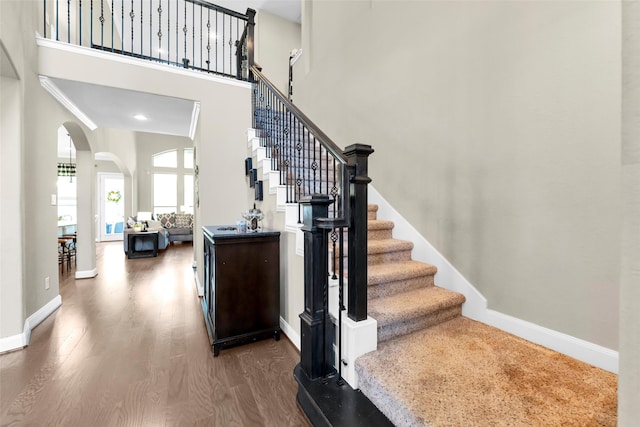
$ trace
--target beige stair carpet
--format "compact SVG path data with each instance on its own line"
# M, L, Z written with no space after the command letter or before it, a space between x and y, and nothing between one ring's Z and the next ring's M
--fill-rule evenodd
M435 286L436 267L411 259L412 242L393 239L393 222L377 219L377 205L370 205L368 215L368 283L369 315L378 321L378 350L360 358L355 362L362 392L397 426L613 426L616 422L616 376L480 323L461 317L464 295Z
M463 317L459 317L441 324L379 344L378 350L363 356L355 362L361 389L396 426L616 426L617 412L617 376L478 322Z

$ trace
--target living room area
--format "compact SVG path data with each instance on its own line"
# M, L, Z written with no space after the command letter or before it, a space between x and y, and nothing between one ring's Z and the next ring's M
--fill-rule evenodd
M130 132L134 150L129 156L133 163L121 162L114 153L100 152L93 154L96 173L96 215L95 242L121 241L125 255L129 255L129 240L133 239L138 247L131 249L144 257L152 241L156 250L154 256L176 242L193 242L194 170L193 143L190 139L177 136L148 133ZM76 151L71 137L63 125L58 131L58 182L57 187L58 239L76 238L77 230L78 207L77 203L78 179L75 173ZM66 241L61 246L61 273L69 268Z

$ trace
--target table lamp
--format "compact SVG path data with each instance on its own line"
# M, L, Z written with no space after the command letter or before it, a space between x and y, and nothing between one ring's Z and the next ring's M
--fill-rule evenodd
M152 218L152 213L150 212L138 212L137 215L137 220L141 223L143 224L143 231L147 231L148 225L148 220L149 222Z

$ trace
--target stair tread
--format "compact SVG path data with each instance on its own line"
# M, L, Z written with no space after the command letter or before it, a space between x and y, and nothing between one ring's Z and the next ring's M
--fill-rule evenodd
M392 281L405 280L422 276L435 275L437 271L436 267L432 265L418 261L412 260L407 261L402 261L386 263L374 264L368 266L368 285L377 285Z
M435 312L442 309L452 307L464 303L465 299L464 295L435 286L431 287L421 288L384 297L377 298L369 301L369 314L378 321L378 325L383 325L397 322L403 320L417 317Z

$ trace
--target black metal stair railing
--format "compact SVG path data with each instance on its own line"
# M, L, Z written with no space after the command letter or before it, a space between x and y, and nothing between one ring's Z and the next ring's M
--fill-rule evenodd
M234 78L246 80L247 59L251 65L253 58L253 31L255 11L250 9L244 14L200 0L73 0L43 0L44 9L43 20L43 37L128 56ZM239 43L245 37L251 37L251 43ZM244 55L239 55L240 45L245 47Z
M253 127L258 130L261 145L271 159L271 169L278 172L280 185L284 186L288 203L301 203L303 215L298 208L299 223L304 221L305 243L305 311L301 315L301 369L311 379L326 377L332 373L334 358L330 349L333 341L328 320L327 294L329 276L339 281L339 310L337 346L339 354L337 360L341 361L341 314L344 309L344 285L346 280L348 317L356 321L367 319L367 213L368 157L373 151L369 145L354 144L342 150L261 73L260 69L255 66L250 68L250 81L254 81L253 98ZM331 268L329 264L329 244L332 250ZM344 264L347 259L347 275ZM341 373L341 362L337 372Z

